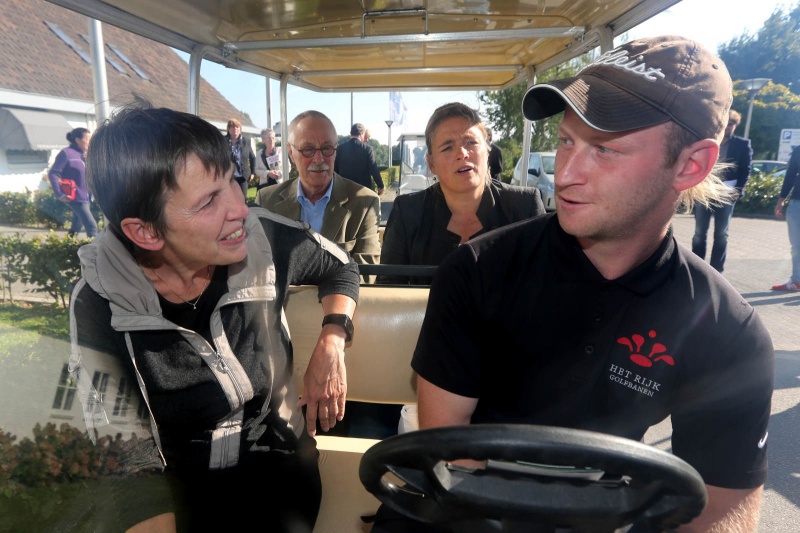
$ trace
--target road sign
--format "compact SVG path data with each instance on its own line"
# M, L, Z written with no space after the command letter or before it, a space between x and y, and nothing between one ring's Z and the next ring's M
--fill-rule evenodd
M800 145L800 129L782 129L779 144L777 160L788 162L793 148Z

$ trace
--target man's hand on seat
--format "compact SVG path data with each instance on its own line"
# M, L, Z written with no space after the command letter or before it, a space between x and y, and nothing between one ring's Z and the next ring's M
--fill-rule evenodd
M326 432L335 426L336 422L342 420L344 415L347 389L346 370L344 359L345 334L342 328L334 324L329 324L323 328L309 363L303 379L303 390L298 406L306 405L306 424L309 435L313 437L316 433L317 419L322 430Z

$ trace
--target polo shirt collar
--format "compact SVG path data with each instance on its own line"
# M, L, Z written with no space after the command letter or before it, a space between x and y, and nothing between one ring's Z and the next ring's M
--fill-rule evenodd
M673 237L673 228L670 223L666 236L657 250L643 263L631 271L614 280L606 280L594 266L581 249L575 237L566 233L558 223L557 215L551 219L550 246L558 270L555 274L564 281L576 283L584 282L597 282L617 285L640 295L646 295L654 291L668 280L673 274L679 256L676 243Z

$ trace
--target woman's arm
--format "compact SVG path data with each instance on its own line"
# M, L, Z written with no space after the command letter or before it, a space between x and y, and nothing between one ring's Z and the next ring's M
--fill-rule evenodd
M48 177L54 192L56 198L61 199L64 194L61 189L59 182L62 176L64 170L68 164L68 158L64 150L61 150L57 155L53 164L48 173Z

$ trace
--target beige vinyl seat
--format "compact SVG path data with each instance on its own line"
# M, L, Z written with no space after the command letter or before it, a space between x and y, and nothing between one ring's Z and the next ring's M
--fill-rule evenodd
M357 309L354 318L355 333L352 341L346 348L346 363L349 400L378 403L409 404L416 402L414 375L410 363L425 313L429 289L418 287L401 288L371 285L362 285ZM371 530L371 525L363 522L360 516L373 514L381 503L365 489L359 480L358 471L361 457L366 450L378 441L371 439L318 435L317 439L320 456L320 468L323 488L320 513L314 533L362 533ZM285 310L293 343L294 359L293 371L300 391L304 373L318 337L323 315L315 286L291 287Z

